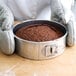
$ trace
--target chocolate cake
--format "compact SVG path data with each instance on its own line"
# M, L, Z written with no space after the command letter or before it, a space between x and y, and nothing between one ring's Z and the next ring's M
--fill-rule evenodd
M53 26L45 24L33 24L35 25L31 25L23 27L17 30L15 34L17 34L15 35L25 40L33 41L40 42L53 40L58 38L64 35L63 34L60 30L61 29L56 28Z

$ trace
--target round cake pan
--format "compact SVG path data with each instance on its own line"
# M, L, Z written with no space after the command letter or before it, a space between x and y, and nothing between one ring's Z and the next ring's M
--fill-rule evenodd
M13 29L14 34L15 38L15 43L16 41L15 46L16 50L15 48L17 54L25 58L33 59L36 60L40 60L49 59L57 56L62 54L64 52L66 45L66 39L67 33L66 29L63 25L53 21L43 20L28 20L30 21L26 21L16 25ZM22 39L15 35L16 31L21 28L27 26L31 25L32 24L46 24L51 25L60 29L62 33L63 31L64 35L61 37L57 39L48 41L40 42L30 41Z

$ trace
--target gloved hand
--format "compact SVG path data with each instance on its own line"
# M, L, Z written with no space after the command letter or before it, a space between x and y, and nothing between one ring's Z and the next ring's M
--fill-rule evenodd
M13 53L14 51L14 38L12 30L12 26L14 21L13 16L11 12L7 6L0 0L0 48L3 53L8 54L8 55Z
M67 37L67 41L66 42L68 46L73 46L75 43L74 44L75 40L75 29L74 29L76 24L75 21L74 15L73 14L71 8L74 3L74 0L51 0L50 4L51 2L50 6L51 4L51 19L55 21L59 22L65 25L67 29L68 33Z

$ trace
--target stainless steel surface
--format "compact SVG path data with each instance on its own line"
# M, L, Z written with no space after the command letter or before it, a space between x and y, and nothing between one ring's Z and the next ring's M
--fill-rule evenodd
M62 27L64 26L56 22L44 20L29 20L31 21L27 21L17 25L16 27L15 25L13 32L14 30L14 34L19 28L30 25L31 24L38 24L42 23L46 24L44 23L52 25L61 29L61 33L62 32L65 34L63 36L57 39L50 41L40 42L36 42L32 41L24 40L20 38L15 35L16 45L16 50L17 54L18 54L23 57L37 60L47 59L55 57L63 53L65 49L66 43L66 38L67 32L65 28L66 27Z

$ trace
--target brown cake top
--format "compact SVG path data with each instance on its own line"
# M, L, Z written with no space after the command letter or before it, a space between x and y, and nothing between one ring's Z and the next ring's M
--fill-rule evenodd
M63 34L58 28L56 28L53 26L45 24L33 24L35 25L31 25L23 27L17 30L15 34L17 34L15 35L21 38L26 40L39 42L48 41L56 39L64 35Z

